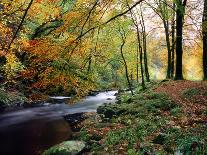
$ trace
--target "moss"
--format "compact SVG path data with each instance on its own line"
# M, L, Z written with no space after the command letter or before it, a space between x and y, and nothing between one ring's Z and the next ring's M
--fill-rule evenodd
M64 142L63 142L60 144L54 146L50 148L43 153L43 155L69 155L76 154L82 151L85 147L85 143L80 141L66 141Z

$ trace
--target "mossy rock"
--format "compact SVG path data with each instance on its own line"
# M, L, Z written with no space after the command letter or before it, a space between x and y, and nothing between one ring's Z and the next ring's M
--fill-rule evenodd
M81 152L86 146L85 142L81 141L67 141L63 142L50 148L43 153L42 155L75 155Z
M124 113L126 110L121 108L122 107L117 107L119 106L115 104L113 105L108 104L108 105L99 106L97 109L97 113L103 118L107 118L110 119L115 116L118 116Z

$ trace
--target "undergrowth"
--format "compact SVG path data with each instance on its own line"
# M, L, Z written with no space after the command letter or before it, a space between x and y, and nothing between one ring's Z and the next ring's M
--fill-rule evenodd
M90 120L88 124L86 123L82 129L79 138L86 141L90 144L91 151L96 154L100 153L123 154L135 155L148 154L189 154L202 155L207 154L207 138L206 124L200 123L190 126L182 125L182 119L186 117L183 111L183 107L172 101L166 94L153 92L152 89L147 89L132 96L128 94L119 96L119 102L115 104L108 104L99 107L97 111L101 118L99 122L94 122L94 120ZM185 94L193 94L197 91L190 91Z

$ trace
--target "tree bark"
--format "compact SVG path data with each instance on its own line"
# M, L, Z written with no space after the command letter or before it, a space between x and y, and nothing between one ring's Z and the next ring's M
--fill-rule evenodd
M144 73L143 64L142 59L143 59L142 55L143 57L142 48L141 44L142 45L139 32L139 26L137 20L136 21L133 17L133 13L131 9L130 11L130 14L135 27L136 27L137 39L137 44L136 59L137 57L136 61L137 65L136 63L136 68L137 76L136 74L137 78L137 83L139 83L138 78L139 73L138 75L139 69L138 70L139 66L139 63L138 62L140 58L141 75L142 83L142 87L143 91L146 87L145 88ZM130 9L129 3L128 5L128 1L127 3L127 4Z
M182 1L183 0L177 0L176 5L177 3L176 14L176 69L175 80L181 80L183 79L182 64L183 51L183 47L181 46L183 46L182 42L183 38L183 21L185 8L186 2L188 0L184 0L183 4Z
M144 61L144 68L146 80L148 82L150 82L150 78L149 74L148 63L147 52L147 48L146 33L144 19L142 12L142 9L141 11L141 19L142 33L142 41L143 47Z
M92 55L90 55L88 59L88 64L87 73L88 75L91 71L92 59Z
M142 50L140 36L138 31L137 37L138 36L139 47L140 57L139 55L140 59L140 63L141 71L142 82L142 86L143 90L146 88L145 85L144 74L143 61L143 54Z
M136 74L137 78L137 83L139 83L138 78L139 73L138 75L139 70L138 67L139 69L139 64L138 62L140 58L141 77L142 83L142 87L143 91L146 87L145 87L144 72L142 58L143 60L142 55L143 57L142 49L142 45L139 32L139 28L138 21L133 18L133 13L131 9L130 12L131 18L133 22L135 27L136 27L137 39L137 44L136 59L137 57L136 61L137 63L136 68L137 76ZM127 5L130 9L130 7L127 0Z
M203 42L203 70L204 78L202 79L207 80L207 0L204 0L204 8L203 15L202 26Z
M161 16L160 16L163 22L165 32L166 42L168 55L167 64L168 62L167 69L167 73L166 78L169 79L170 79L171 75L172 65L171 60L172 62L171 57L171 48L170 39L169 24L169 18L167 5L167 1L165 0L163 1L165 2L161 2L161 0L159 0L159 4L158 4L160 12L161 12Z
M123 52L123 48L125 44L125 40L122 35L122 44L120 50L122 59L123 59L125 70L126 77L128 84L128 86L130 90L132 95L133 95L133 92L130 80L128 72L128 68Z
M172 60L171 63L171 78L175 77L174 76L174 67L175 63L174 65L175 57L175 10L174 12L175 8L175 2L173 2L173 14L171 27L172 31L171 33L172 37L172 41L171 46L172 44L171 51L171 55L172 53L171 60Z
M148 63L147 50L146 35L145 25L143 16L142 11L141 9L141 19L142 33L143 43L143 47L144 61L144 65L145 73L146 81L149 82L150 82L150 78L148 68Z
M119 31L122 41L122 43L120 49L121 57L122 57L125 70L126 80L127 80L129 89L132 95L133 95L132 84L131 84L129 75L127 63L123 53L123 48L126 42L126 35L124 29L121 29L119 26Z
M168 20L163 19L164 26L166 39L168 54L168 61L167 74L166 78L169 79L170 79L171 75L170 77L171 73L171 68L172 70L171 63L171 50L170 39L169 28L169 24Z
M139 82L139 48L137 43L136 56L136 80L138 84Z

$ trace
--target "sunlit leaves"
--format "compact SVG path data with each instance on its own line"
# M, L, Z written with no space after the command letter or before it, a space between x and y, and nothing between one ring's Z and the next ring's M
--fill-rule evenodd
M10 53L6 55L6 64L4 66L5 73L7 77L7 78L9 81L13 81L13 80L17 75L18 72L22 71L24 67L23 66L21 63L13 53Z

